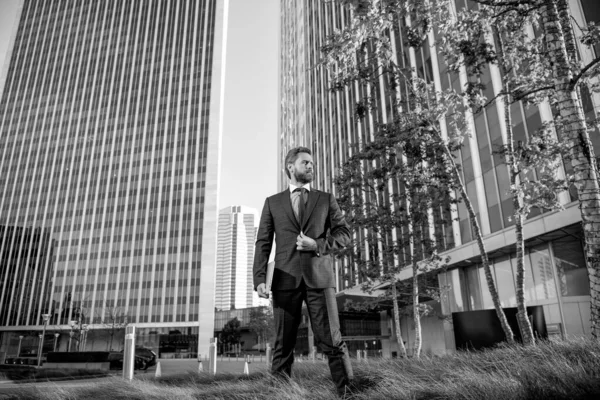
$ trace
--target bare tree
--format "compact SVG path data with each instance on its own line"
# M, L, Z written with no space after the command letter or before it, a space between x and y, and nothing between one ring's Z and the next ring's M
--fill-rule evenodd
M113 306L111 307L107 307L103 310L105 310L104 315L99 315L96 319L100 321L100 325L106 330L108 331L109 339L107 342L107 351L113 351L113 343L115 334L120 331L123 331L129 323L129 319L128 314L126 310L119 306Z

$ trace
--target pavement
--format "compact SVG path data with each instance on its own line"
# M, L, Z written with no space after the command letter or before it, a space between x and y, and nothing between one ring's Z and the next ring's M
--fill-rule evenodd
M58 387L82 387L94 385L110 379L119 378L122 376L122 371L111 371L110 376L106 377L90 378L71 380L36 382L17 382L10 380L4 380L0 379L0 399L7 399L19 389L27 387L35 387L39 389L46 389L51 390ZM199 372L199 362L195 359L159 359L161 374L162 377L166 377ZM236 359L235 357L227 358L223 358L219 357L217 364L217 374L243 374L245 365L243 358ZM262 372L267 371L267 366L263 357L262 362L257 356L254 361L248 364L249 369L249 373ZM149 368L145 371L135 370L134 379L145 379L155 377L158 365ZM202 362L203 371L208 373L208 361L204 360Z
M197 373L199 370L199 364L197 360L167 359L160 359L161 373L162 377L181 374L192 373ZM222 359L219 356L217 363L217 374L223 373L230 374L244 374L245 363L241 357L237 360L233 357L229 359L226 357ZM248 366L250 373L267 371L266 361L261 362L257 357L254 362L251 361ZM141 371L136 371L136 375L145 375L150 374L155 375L157 366L153 366L145 372ZM202 360L202 367L204 372L208 372L208 360Z

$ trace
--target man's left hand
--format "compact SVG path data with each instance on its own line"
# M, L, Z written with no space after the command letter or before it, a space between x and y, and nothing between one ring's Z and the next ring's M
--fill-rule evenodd
M309 237L305 236L303 232L300 232L300 235L297 236L297 250L302 251L317 251L317 244L315 240Z

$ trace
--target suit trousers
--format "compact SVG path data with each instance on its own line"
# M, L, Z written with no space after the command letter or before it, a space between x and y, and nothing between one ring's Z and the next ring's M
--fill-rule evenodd
M298 328L302 318L302 301L306 303L315 341L327 357L332 378L338 390L343 389L352 377L352 369L347 348L341 336L338 312L334 288L316 289L310 288L302 281L298 288L291 290L272 290L276 337L273 353L272 370L273 375L287 378L291 377L291 368L294 361L293 352L296 342Z

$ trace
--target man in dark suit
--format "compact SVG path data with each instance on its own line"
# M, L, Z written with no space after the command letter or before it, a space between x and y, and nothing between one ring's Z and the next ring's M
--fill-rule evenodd
M313 162L310 149L303 147L290 149L286 157L286 173L290 180L289 189L267 198L262 213L256 243L253 271L255 288L259 296L265 298L269 296L265 285L268 260L275 235L276 245L275 264L272 281L272 289L276 336L273 355L272 372L275 376L290 378L298 327L301 321L302 301L306 302L314 337L328 359L332 378L340 394L344 394L353 375L346 344L342 341L335 292L335 276L333 266L332 253L346 246L350 240L350 230L333 195L309 187L313 177Z

